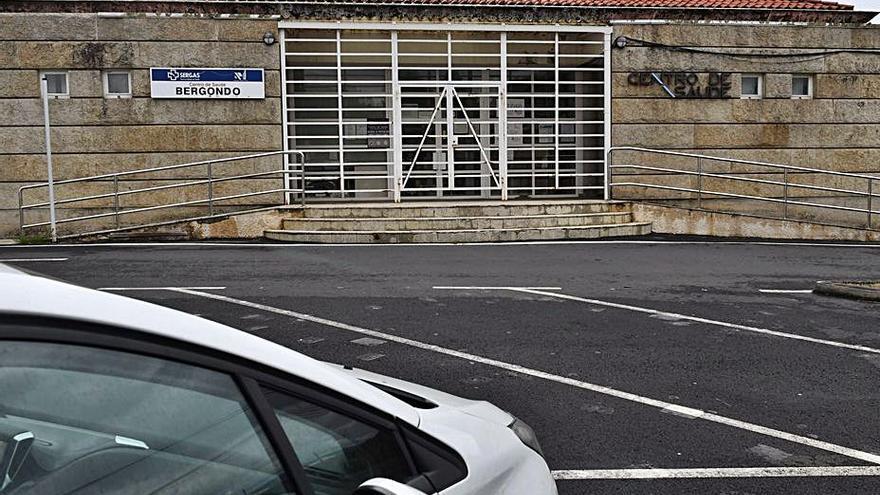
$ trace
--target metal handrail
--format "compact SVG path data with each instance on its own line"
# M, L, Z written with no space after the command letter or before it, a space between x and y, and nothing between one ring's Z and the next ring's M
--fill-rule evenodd
M59 238L69 238L108 233L176 222L213 218L243 211L229 212L215 215L215 202L270 194L285 193L284 204L289 204L289 193L299 193L301 206L305 207L306 187L305 156L303 152L292 150L283 150L194 162L126 171L58 181L54 181L54 186L94 181L101 182L113 181L113 193L106 193L62 199L51 204L47 202L24 204L24 193L28 190L48 187L47 183L34 184L23 186L18 189L19 224L21 232L29 228L48 226L52 222L25 223L25 212L29 210L62 204L67 204L102 199L113 198L113 211L109 212L58 219L55 223L60 224L110 217L115 217L115 228L69 234ZM259 172L214 178L212 169L215 164L260 158L279 155L286 157L295 156L299 165L300 179L300 188L290 188L288 183L291 171L289 162L285 159L284 168L265 172ZM120 209L119 197L136 194L194 186L207 185L207 198L145 207ZM207 168L208 179L188 180L184 182L120 191L119 184L120 177L203 166ZM176 219L171 221L135 225L121 226L120 218L125 215L174 208L201 205L208 205L208 215ZM284 181L284 187L219 197L214 196L214 184L224 182L261 177L281 174Z
M803 206L824 209L865 213L867 217L867 228L873 228L873 216L879 212L873 209L873 198L880 196L874 192L873 182L880 179L871 175L834 171L775 163L655 149L627 146L611 147L607 153L607 169L606 179L609 189L609 197L613 197L613 187L638 187L683 192L696 193L698 207L703 208L703 195L778 203L783 205L783 219L788 219L788 205ZM622 151L692 158L697 159L697 170L682 170L665 167L625 164L613 165L613 153ZM660 175L673 175L678 174L697 177L697 189L640 182L614 182L612 171L619 169L628 169L664 172ZM782 198L750 195L720 191L714 191L703 189L703 177L743 182L783 186ZM703 166L705 160L772 168L782 171L783 181L752 178L716 172L712 173L704 172ZM867 199L866 208L825 204L789 199L789 188L812 190L853 196ZM818 185L791 183L789 179L789 171L801 173L820 174L852 178L866 181L867 187L865 191L838 188Z

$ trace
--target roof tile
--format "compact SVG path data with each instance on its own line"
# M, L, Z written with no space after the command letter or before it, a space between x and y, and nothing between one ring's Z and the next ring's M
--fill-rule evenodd
M549 6L642 8L706 8L729 9L761 9L784 10L853 10L853 6L832 1L818 0L343 0L343 3L377 3L423 5L486 5L509 6ZM335 3L339 0L325 0L329 3Z

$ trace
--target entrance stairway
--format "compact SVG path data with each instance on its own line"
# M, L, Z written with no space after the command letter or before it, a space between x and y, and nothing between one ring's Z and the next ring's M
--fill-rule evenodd
M631 203L576 200L546 200L540 201L396 203L370 203L311 205L304 208L285 208L281 229L264 231L264 236L271 240L302 243L455 243L586 239L650 234L651 223L633 222Z

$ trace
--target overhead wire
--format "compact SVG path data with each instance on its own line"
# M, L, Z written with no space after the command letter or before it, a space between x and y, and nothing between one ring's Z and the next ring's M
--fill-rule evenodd
M626 46L634 46L663 49L678 52L731 57L732 58L770 58L774 59L785 58L812 60L838 54L871 54L880 55L880 49L840 48L831 49L793 52L776 52L772 51L750 52L735 52L703 48L698 48L654 42L625 36Z

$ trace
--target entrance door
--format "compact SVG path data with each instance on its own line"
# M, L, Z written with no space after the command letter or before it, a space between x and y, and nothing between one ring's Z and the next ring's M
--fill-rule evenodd
M499 197L506 200L506 141L502 135L506 119L502 108L503 98L500 83L462 83L427 82L400 84L400 97L402 145L399 184L402 197L445 197L480 198Z

